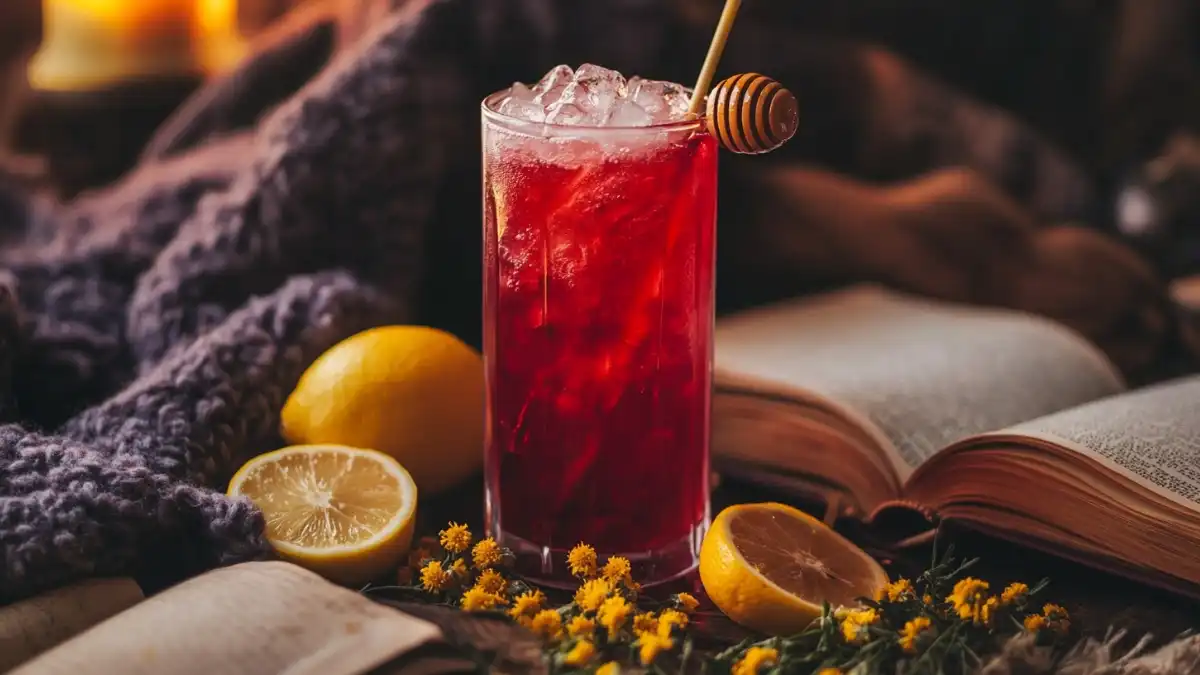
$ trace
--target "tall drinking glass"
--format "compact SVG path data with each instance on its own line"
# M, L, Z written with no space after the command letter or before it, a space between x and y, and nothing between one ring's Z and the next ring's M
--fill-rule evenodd
M566 582L565 552L584 541L603 555L628 556L641 584L663 582L693 570L709 517L709 438L713 318L717 143L697 120L625 128L569 126L528 122L498 113L505 91L482 101L484 216L484 347L487 377L486 497L489 532L517 554L520 570L544 583Z

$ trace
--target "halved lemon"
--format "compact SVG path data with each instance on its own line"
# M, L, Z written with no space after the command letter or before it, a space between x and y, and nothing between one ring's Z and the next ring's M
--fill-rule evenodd
M231 479L227 493L231 496L246 496L265 513L267 536L280 557L318 573L335 582L350 585L366 583L399 566L411 547L418 491L409 473L393 458L378 451L335 445L299 445L268 452L247 462Z
M788 635L801 631L820 615L822 603L827 601L833 606L854 606L858 597L873 597L888 581L886 573L868 554L816 519L792 507L775 503L735 505L723 510L714 521L702 544L699 571L705 591L716 606L733 620L747 627L773 635Z

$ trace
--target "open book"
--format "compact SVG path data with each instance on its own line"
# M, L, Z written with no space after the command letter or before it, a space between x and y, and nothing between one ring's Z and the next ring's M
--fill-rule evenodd
M833 515L868 520L887 506L910 506L1000 536L1193 595L1200 589L1200 406L1200 377L1186 378L1130 392L1111 363L1082 337L1048 320L1016 312L962 306L915 298L873 286L862 286L758 309L720 319L717 324L712 446L715 466L725 474L796 490L825 500Z
M0 672L10 671L15 675L77 675L81 673L117 673L128 675L257 675L261 673L287 673L291 675L435 675L476 671L478 665L448 649L439 626L376 602L356 592L334 585L297 566L281 562L252 562L208 572L146 599L131 579L88 580L0 609Z

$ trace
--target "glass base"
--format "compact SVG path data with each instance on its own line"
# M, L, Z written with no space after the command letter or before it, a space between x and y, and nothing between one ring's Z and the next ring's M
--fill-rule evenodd
M693 527L690 533L680 539L657 550L648 552L600 552L600 563L612 555L620 555L630 560L632 568L632 578L646 588L674 581L693 572L698 567L700 547L708 527L708 521L702 521ZM490 535L502 546L509 548L516 557L515 567L517 572L534 584L554 588L575 589L580 582L570 574L566 560L569 549L561 549L542 546L505 532L493 522L490 528Z

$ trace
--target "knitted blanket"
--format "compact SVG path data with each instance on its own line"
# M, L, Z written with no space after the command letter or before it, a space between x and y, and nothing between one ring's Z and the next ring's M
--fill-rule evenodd
M6 425L0 427L0 597L12 599L87 576L169 568L174 575L266 555L262 518L248 501L230 500L218 491L233 470L251 455L273 448L280 407L306 366L335 342L373 325L410 319L421 235L455 138L470 137L473 125L442 114L448 108L474 112L443 51L452 45L430 39L460 28L453 2L413 15L397 16L360 51L320 75L251 133L215 139L184 155L151 157L119 184L61 207L7 193L0 216L11 241L0 257L5 272L0 293Z
M669 2L634 0L618 2L407 0L326 64L314 55L329 49L336 24L324 4L267 38L246 66L201 90L150 143L142 161L121 182L63 204L0 182L0 462L0 602L92 575L143 573L178 578L207 568L268 555L262 516L251 504L220 493L229 475L249 457L277 446L278 411L305 367L327 347L371 325L418 320L431 238L445 241L449 213L461 232L478 233L478 211L455 210L442 195L449 184L478 177L478 102L483 94L581 56L610 66L672 77L672 49L703 50L703 40L670 37L681 28L668 17ZM1072 323L1134 365L1148 361L1169 331L1160 285L1132 253L1076 233L1047 237L1044 248L1007 245L1038 239L1025 212L989 191L980 201L987 227L979 252L1019 250L1043 267L1021 275L1021 296L1004 296L975 276L1000 272L970 256L937 256L938 264L962 264L967 288L987 290L986 302L1031 308ZM929 212L956 227L976 213L959 192L987 183L955 174L905 203L943 200L950 210ZM1022 143L1020 161L1077 188L1083 181L1067 161L1037 144ZM907 250L952 251L922 216L902 220L892 236L911 237ZM876 276L942 296L957 296L958 271L921 284L903 270ZM1030 196L1028 208L1065 217L1073 206ZM460 271L478 291L478 248L468 248ZM1049 296L1032 291L1041 273L1071 286ZM1007 171L991 141L977 167ZM590 26L591 41L575 41L563 14ZM972 165L971 149L950 143L957 163ZM843 256L826 264L858 270ZM1000 119L992 128L1010 132L1016 124ZM912 274L929 274L930 264L912 264Z

